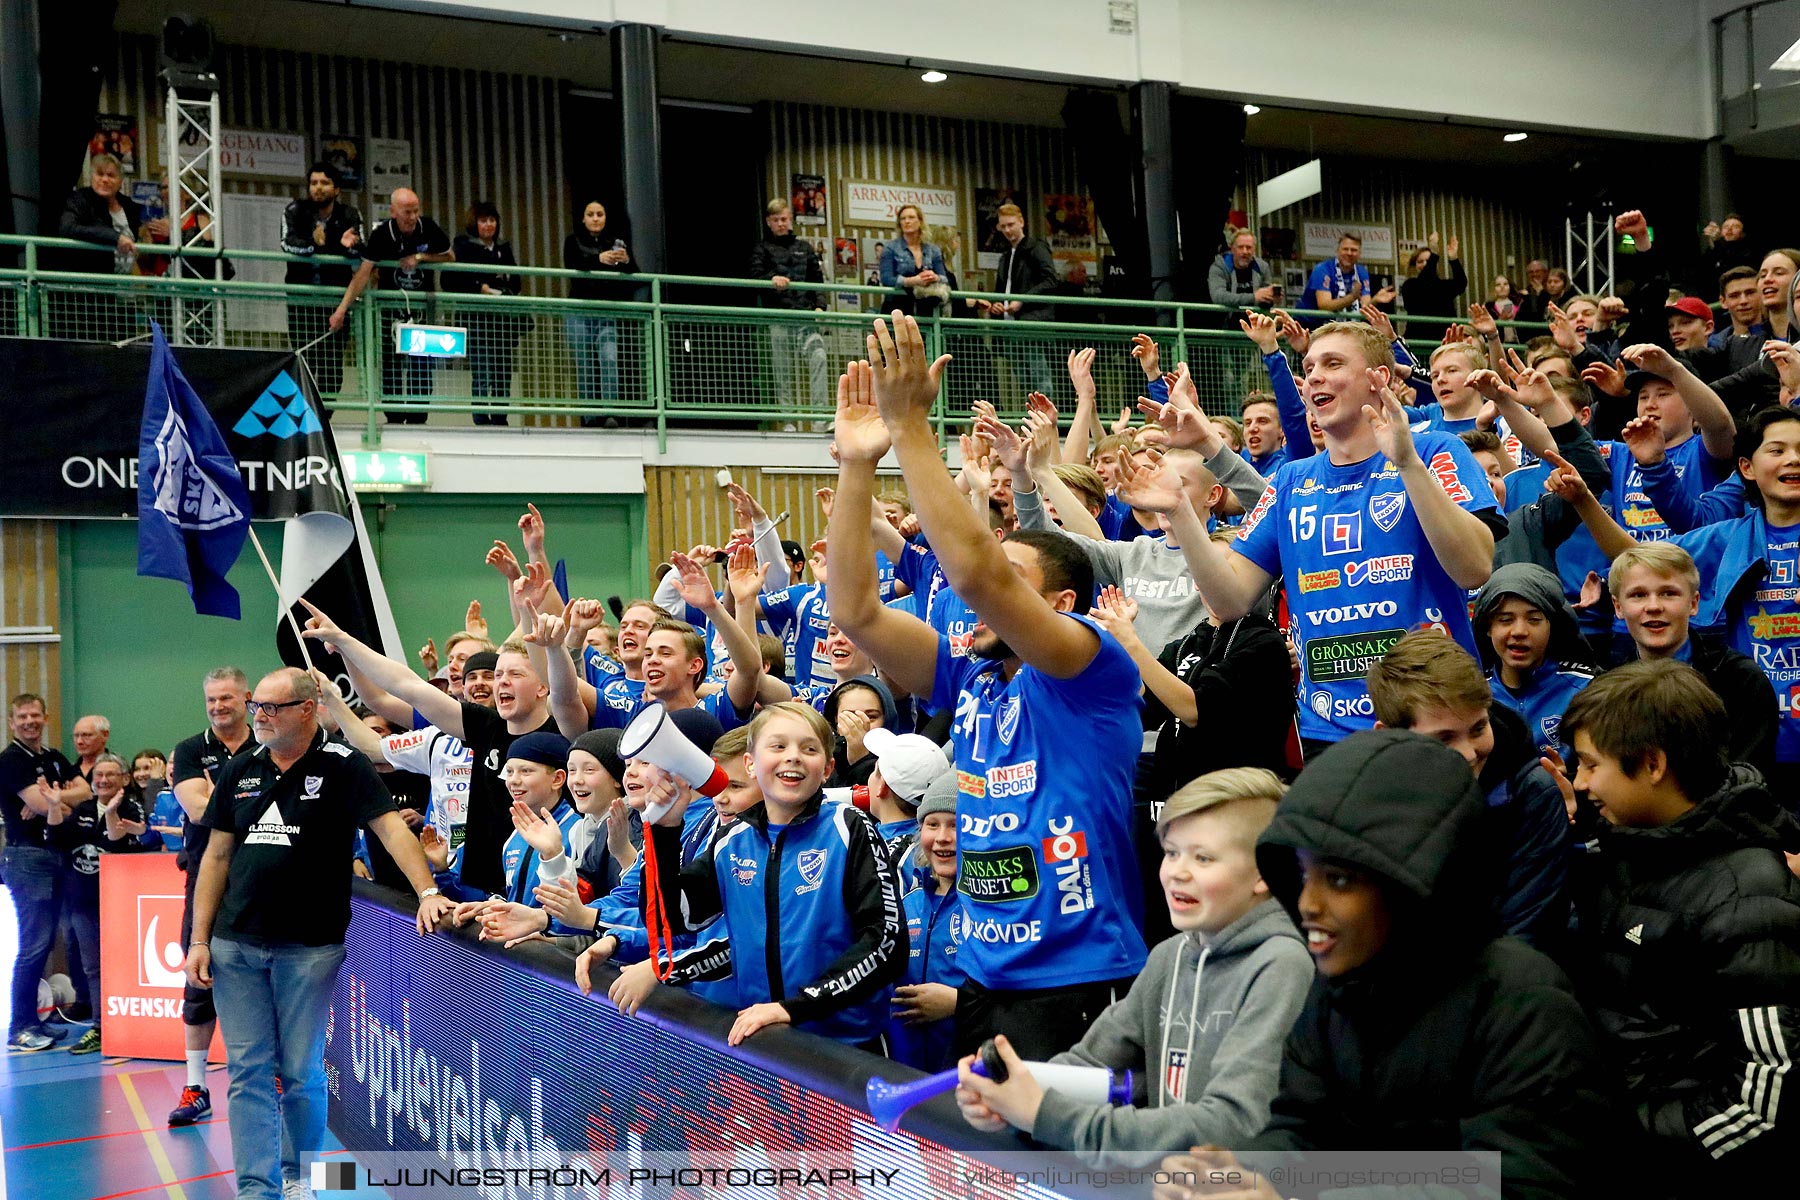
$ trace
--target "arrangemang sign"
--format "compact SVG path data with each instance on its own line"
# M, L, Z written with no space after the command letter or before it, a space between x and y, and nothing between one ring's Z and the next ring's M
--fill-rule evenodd
M909 203L919 207L927 224L958 227L959 196L954 188L874 181L847 181L842 184L844 196L843 220L845 224L894 228L898 208Z

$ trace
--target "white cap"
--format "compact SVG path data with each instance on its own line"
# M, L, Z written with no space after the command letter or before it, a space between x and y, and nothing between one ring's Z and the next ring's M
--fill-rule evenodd
M941 747L930 739L915 733L897 734L885 728L876 728L868 731L864 738L865 749L874 754L886 785L901 799L912 804L918 803L933 780L943 773L948 761Z

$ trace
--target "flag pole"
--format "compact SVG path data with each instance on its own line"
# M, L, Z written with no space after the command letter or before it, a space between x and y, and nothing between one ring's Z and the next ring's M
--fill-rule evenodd
M278 602L282 602L285 615L293 632L309 673L316 669L311 659L300 627L292 611L292 604L282 595L280 582L271 564L270 560L255 531L254 523L248 523L249 538L257 553L277 593Z

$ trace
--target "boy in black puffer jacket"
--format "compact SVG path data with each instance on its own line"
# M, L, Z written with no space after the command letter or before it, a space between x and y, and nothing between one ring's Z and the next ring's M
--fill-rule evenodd
M1726 762L1728 723L1724 706L1699 674L1684 664L1661 659L1628 664L1603 676L1572 702L1562 725L1577 758L1576 790L1586 792L1607 822L1592 853L1578 869L1577 903L1584 995L1620 1068L1639 1119L1657 1145L1651 1169L1672 1195L1771 1195L1793 1190L1791 1147L1800 1123L1800 1102L1781 1096L1800 1037L1800 885L1782 854L1800 851L1800 825L1772 797L1754 770Z
M1280 1088L1265 1129L1241 1148L1256 1151L1361 1149L1498 1151L1504 1155L1502 1194L1509 1198L1622 1194L1614 1157L1625 1141L1594 1032L1560 967L1517 939L1493 936L1488 896L1493 880L1483 796L1465 760L1453 751L1419 734L1387 729L1356 733L1319 757L1298 777L1257 846L1257 862L1265 882L1301 925L1319 973L1284 1051Z

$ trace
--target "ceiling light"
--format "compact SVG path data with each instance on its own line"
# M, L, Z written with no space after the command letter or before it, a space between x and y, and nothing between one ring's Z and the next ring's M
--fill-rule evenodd
M1527 139L1529 135L1525 132L1511 132L1503 135L1503 141L1509 143L1516 143L1521 142Z
M1800 71L1800 41L1796 41L1793 45L1789 46L1771 65L1770 69L1780 71Z
M579 39L581 35L576 33L566 32L551 32L548 36L555 40L566 44L571 43Z
M1243 105L1243 110L1246 115L1256 115L1261 111L1259 106L1251 103L1247 103Z
M946 73L935 69L931 69L922 73L920 77L923 82L930 83L940 83L946 81L948 77Z

